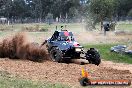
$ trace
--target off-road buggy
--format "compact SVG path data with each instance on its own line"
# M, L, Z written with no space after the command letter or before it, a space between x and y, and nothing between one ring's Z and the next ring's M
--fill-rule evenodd
M96 49L92 48L91 48L85 53L82 46L78 43L75 40L73 36L73 33L66 30L57 31L57 29L52 36L52 37L46 40L45 41L42 45L46 44L47 48L48 51L51 58L51 60L58 62L63 62L68 61L72 59L77 59L82 58L88 60L90 64L91 63L97 65L99 65L101 61L99 52ZM81 54L83 54L83 57L81 57Z

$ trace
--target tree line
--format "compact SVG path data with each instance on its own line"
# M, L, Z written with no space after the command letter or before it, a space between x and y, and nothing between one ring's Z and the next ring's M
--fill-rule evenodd
M14 18L22 18L20 19L27 18L36 18L41 19L51 17L54 19L59 18L72 18L89 17L96 22L107 19L111 20L116 17L117 19L120 17L132 17L132 0L0 0L0 15L1 17Z

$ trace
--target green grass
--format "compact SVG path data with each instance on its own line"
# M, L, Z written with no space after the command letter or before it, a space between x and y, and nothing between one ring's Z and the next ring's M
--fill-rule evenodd
M132 55L128 55L120 54L114 52L110 52L110 48L115 45L117 44L98 44L96 45L86 45L85 47L87 48L94 47L98 49L100 53L102 59L116 62L127 63L132 64Z
M0 30L0 38L3 37L5 37L9 35L10 33L10 35L14 33L10 32L1 32Z
M117 27L117 29L122 30L132 30L132 24L119 24Z
M1 33L0 31L0 36L2 36L6 34L2 32Z
M29 80L22 79L14 77L12 77L9 73L4 71L0 71L0 88L70 88L70 87L65 85L59 84L55 84L43 82L42 84L42 82L38 82Z

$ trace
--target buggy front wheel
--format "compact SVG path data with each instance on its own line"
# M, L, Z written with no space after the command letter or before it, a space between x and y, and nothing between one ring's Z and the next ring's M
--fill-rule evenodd
M62 54L61 49L60 51L57 47L53 47L50 52L50 57L52 61L57 62L62 62L63 61L62 58Z

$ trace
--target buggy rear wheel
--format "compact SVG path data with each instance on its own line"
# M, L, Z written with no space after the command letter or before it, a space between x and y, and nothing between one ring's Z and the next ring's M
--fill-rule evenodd
M57 62L62 62L63 61L62 58L62 54L61 49L60 51L58 47L53 47L50 52L50 57L52 61Z

